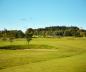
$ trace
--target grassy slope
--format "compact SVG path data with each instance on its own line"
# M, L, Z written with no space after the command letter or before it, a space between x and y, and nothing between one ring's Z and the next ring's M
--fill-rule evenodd
M63 58L58 59L57 57L57 59L45 61L33 63L24 65L18 66L13 67L1 70L1 72L86 72L86 57L85 59L86 54L80 54L82 55L77 56L79 55L73 57Z
M41 44L54 46L58 48L58 49L55 50L57 51L51 51L29 50L0 50L0 68L1 68L0 72L54 72L52 71L57 72L86 72L86 57L85 59L86 53L85 53L86 48L84 47L86 47L85 42L86 44L86 39L79 39L69 38L55 39L57 38L52 39L48 38L49 39L44 39L38 38L40 39L35 39L30 43L32 44L36 44L41 45ZM12 44L19 45L25 44L27 43L23 40L24 41L17 41ZM1 46L9 44L9 43L0 42L3 43Z

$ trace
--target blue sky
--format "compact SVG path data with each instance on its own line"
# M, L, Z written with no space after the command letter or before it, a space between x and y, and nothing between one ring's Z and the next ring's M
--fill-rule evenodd
M78 26L78 27L86 29L86 0L0 0L0 30L5 29L3 28L10 29L19 29L24 30L28 28L36 28L50 26L59 26L57 25L62 26Z

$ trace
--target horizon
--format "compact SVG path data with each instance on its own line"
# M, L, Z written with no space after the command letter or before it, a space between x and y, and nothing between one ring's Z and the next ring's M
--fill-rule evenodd
M6 29L11 30L20 30L24 31L28 28L43 28L53 26L76 26L78 27L86 30L86 1L84 0L0 0L0 30L2 30L6 28Z
M29 28L23 29L25 30L19 29L9 29L5 28L1 30L0 31L7 30L20 30L24 32ZM80 29L86 30L86 29L78 27L79 26L61 26L57 25L60 27L76 27ZM42 29L40 28L44 29L47 27L40 27L38 28L31 28L34 29ZM58 27L56 26L46 26L49 27Z

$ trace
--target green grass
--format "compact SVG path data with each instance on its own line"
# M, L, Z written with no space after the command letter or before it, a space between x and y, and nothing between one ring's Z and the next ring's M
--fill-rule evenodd
M86 72L86 43L85 45L86 41L86 38L72 38L69 37L65 38L35 38L30 42L30 46L28 47L30 47L28 50L27 43L25 40L26 39L19 39L18 41L18 39L13 42L12 45L15 46L16 50L8 49L9 50L1 49L0 52L0 72ZM6 47L10 45L10 44L11 43L7 42L0 41L0 47ZM21 46L22 48L20 51Z
M80 54L82 55L77 56L79 55L72 57L62 58L58 59L58 58L51 60L38 62L27 64L19 66L17 66L5 69L1 70L1 72L86 72L86 57L85 59L86 54Z

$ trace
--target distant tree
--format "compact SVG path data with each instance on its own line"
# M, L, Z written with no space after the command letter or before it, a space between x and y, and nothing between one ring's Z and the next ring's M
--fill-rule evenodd
M7 40L7 29L4 29L4 31L2 31L2 38L3 36L2 40L5 41Z
M14 42L15 36L13 31L12 31L8 31L8 39L11 45L12 45L13 40Z
M71 30L65 30L64 32L64 36L72 36Z
M19 29L16 33L16 38L24 38L25 34L20 30Z
M56 34L58 37L62 37L64 33L61 29L60 31L57 31Z
M11 45L13 41L13 40L15 37L15 36L13 31L9 31L6 29L5 28L3 32L2 30L2 35L4 36L2 36L4 41L10 41Z
M3 36L2 31L0 31L0 40Z
M29 46L29 43L32 39L33 33L34 35L34 32L32 28L30 28L26 30L25 35L26 39L28 43Z

